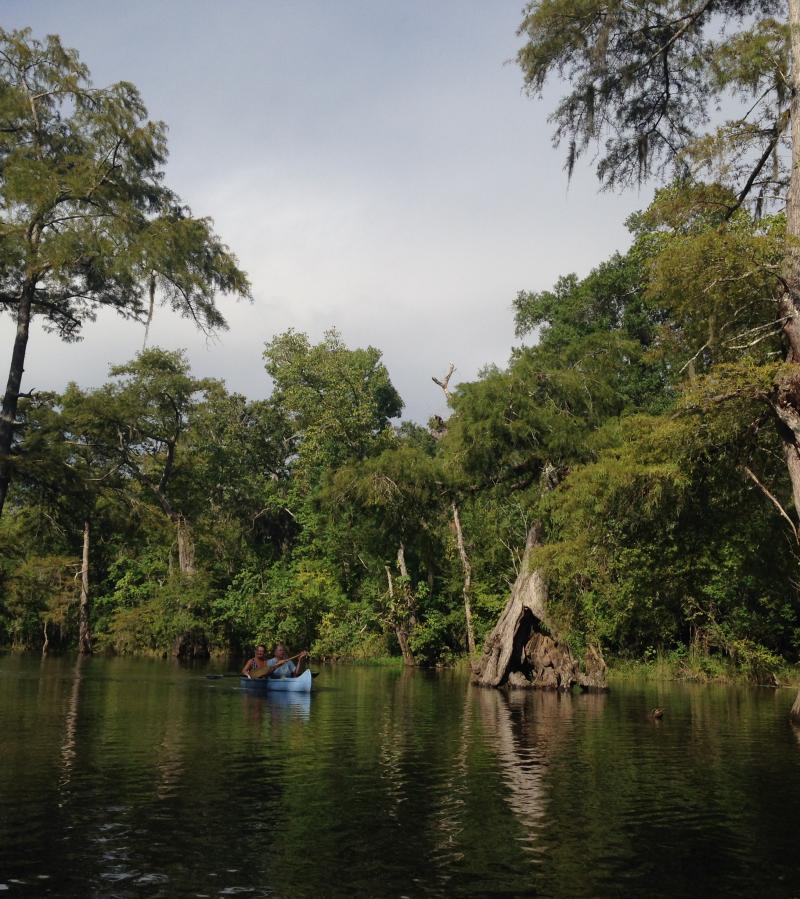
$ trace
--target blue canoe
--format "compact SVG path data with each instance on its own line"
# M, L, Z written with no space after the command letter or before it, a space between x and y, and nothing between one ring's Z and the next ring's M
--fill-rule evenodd
M272 678L263 678L253 679L245 677L240 677L240 684L247 689L270 692L274 691L293 692L311 692L313 679L311 671L308 669L296 677Z

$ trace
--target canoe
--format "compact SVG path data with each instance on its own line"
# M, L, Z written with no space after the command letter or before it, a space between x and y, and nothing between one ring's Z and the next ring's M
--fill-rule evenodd
M307 668L303 673L296 677L250 679L246 677L240 677L240 684L247 689L270 692L274 691L289 692L310 692L313 680L311 671Z

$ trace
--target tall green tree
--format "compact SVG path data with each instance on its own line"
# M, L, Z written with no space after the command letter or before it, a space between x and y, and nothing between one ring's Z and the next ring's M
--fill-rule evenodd
M21 463L18 470L18 486L46 506L48 516L68 535L80 535L78 542L80 546L80 595L78 619L78 650L84 655L92 652L90 609L91 586L90 571L92 535L99 503L119 493L122 486L118 465L101 444L95 442L85 428L85 422L74 402L76 391L74 387L67 392L68 400L52 395L39 395L27 401L24 411L25 427L20 448Z
M400 414L403 404L381 359L381 352L373 347L349 349L337 331L329 330L318 344L312 344L307 335L291 330L276 336L264 349L266 368L274 383L272 404L291 423L291 435L287 442L291 483L287 505L300 527L299 541L326 558L335 558L337 538L317 518L316 499L324 479L338 468L378 453L393 437L390 420Z
M84 393L71 384L64 396L64 405L76 430L93 446L99 447L114 469L129 477L170 521L175 532L181 574L190 575L195 571L193 539L185 500L186 492L175 488L182 475L180 456L192 415L198 407L200 394L211 387L212 382L194 378L182 351L172 352L152 348L143 351L130 363L111 367L110 374L115 380L101 388Z
M78 340L83 325L102 308L110 308L127 318L143 321L157 297L207 331L225 326L216 304L216 291L249 295L249 283L232 255L216 235L209 219L197 218L164 183L164 166L167 158L166 125L149 120L138 90L127 81L96 89L76 50L64 48L56 35L38 42L26 31L0 32L0 310L14 316L17 325L0 416L0 514L5 502L12 473L12 454L30 325L35 315L65 340Z
M437 550L436 523L444 503L441 475L432 454L399 438L380 454L332 472L321 496L335 527L343 528L353 535L356 548L377 561L373 575L377 579L386 574L388 590L384 609L385 619L393 631L406 664L414 665L413 632L424 609L419 609L412 571L424 568L432 572L438 559L430 558Z
M800 2L773 0L647 0L638 4L576 0L536 0L526 6L520 32L528 39L517 55L528 91L539 96L549 77L558 74L570 85L553 114L556 141L568 143L567 168L570 173L578 157L596 144L599 148L598 175L603 185L623 187L652 175L692 181L704 178L720 183L730 193L715 233L723 243L741 205L752 204L758 216L768 202L784 209L786 226L780 265L760 270L770 275L771 308L760 324L764 332L780 331L784 364L776 373L768 399L781 441L794 507L792 526L796 534L800 508L800 224ZM696 268L695 279L712 287L703 268ZM714 331L725 324L708 317ZM800 718L800 692L793 712Z
M297 468L314 483L318 483L321 472L353 460L365 458L388 432L390 419L399 416L403 406L402 400L392 384L379 350L372 347L348 349L337 330L328 331L320 343L312 346L307 335L290 330L275 337L265 348L264 355L267 372L274 381L273 399L277 406L286 411L295 426L294 444L297 454Z

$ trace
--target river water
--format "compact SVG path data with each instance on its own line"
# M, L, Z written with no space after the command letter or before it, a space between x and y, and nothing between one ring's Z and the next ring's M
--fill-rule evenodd
M800 735L788 722L791 691L664 684L621 686L604 695L511 694L470 688L463 672L428 673L377 668L323 667L310 696L250 695L233 679L207 679L208 669L185 669L168 662L96 658L83 661L4 655L0 657L0 897L206 897L627 896L800 896ZM665 709L661 722L647 716L655 705Z

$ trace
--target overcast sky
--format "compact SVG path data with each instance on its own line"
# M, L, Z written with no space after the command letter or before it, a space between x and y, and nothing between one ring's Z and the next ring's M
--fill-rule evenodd
M229 387L256 399L271 391L261 357L265 340L292 326L316 339L334 325L350 346L372 345L382 350L392 378L406 403L404 417L421 421L444 408L430 375L444 373L450 360L458 366L453 381L473 378L486 363L504 364L514 343L511 303L518 290L547 289L561 273L588 271L615 250L629 246L623 219L648 201L650 194L600 194L589 162L578 166L569 188L562 168L564 151L552 149L548 119L558 90L542 103L522 96L520 71L513 63L523 0L445 0L398 3L378 0L138 0L135 4L100 0L3 0L1 23L7 29L30 25L38 38L53 32L79 51L98 85L126 79L138 85L151 114L169 125L170 153L167 181L198 214L210 216L252 280L254 305L220 301L231 328L210 344L186 322L157 309L149 344L187 350L196 375L224 378ZM70 379L88 387L103 383L109 365L127 360L142 348L142 327L102 314L77 345L66 345L35 327L30 340L24 388L61 389ZM13 337L13 322L0 318L0 376L5 379Z

